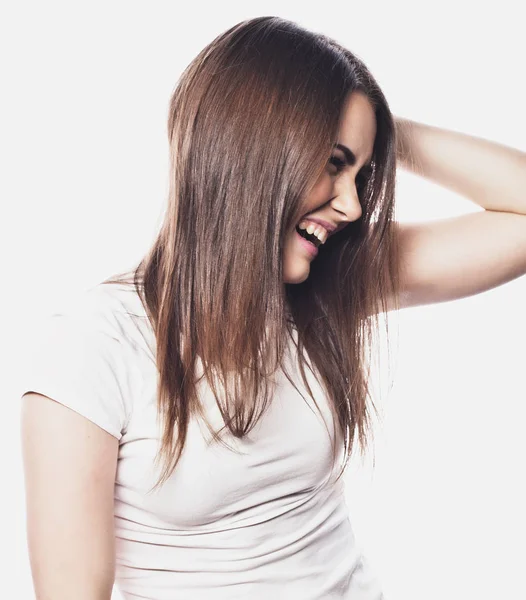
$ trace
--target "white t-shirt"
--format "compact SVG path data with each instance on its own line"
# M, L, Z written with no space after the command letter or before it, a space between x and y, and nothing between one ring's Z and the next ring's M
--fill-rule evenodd
M244 441L229 436L225 439L238 453L217 444L207 445L211 435L198 417L191 419L184 451L175 472L160 490L149 494L160 473L153 465L161 434L156 412L155 338L143 306L133 287L100 284L79 295L65 310L44 319L31 347L30 360L23 376L23 390L41 393L81 414L120 440L115 490L116 585L124 599L161 600L258 600L279 599L324 600L328 599L379 600L385 598L356 541L350 524L342 479L334 484L343 456L343 444L338 436L339 460L331 473L333 422L324 392L308 368L306 377L327 423L323 422L304 385L290 350L287 371L303 394L305 401L280 370L276 376L277 388L269 409ZM202 378L199 393L212 427L216 430L224 424L210 388Z

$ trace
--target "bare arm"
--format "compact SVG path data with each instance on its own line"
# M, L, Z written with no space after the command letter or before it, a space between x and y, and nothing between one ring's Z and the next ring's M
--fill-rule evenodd
M486 210L434 221L398 224L402 278L400 308L459 299L489 290L526 274L526 153L488 140L404 119L397 119L397 162L404 168L464 196ZM389 305L394 308L394 299L390 298Z
M397 133L397 161L401 167L461 195L489 211L526 215L526 153L493 141L459 132L401 118L395 118Z
M27 541L36 600L111 600L115 569L114 514L114 488L118 449L117 439L81 415L53 400L36 393L27 393L22 397L21 434L26 496Z

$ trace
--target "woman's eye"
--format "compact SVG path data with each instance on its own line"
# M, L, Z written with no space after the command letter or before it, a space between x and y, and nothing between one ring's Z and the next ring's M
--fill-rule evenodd
M342 160L336 156L332 156L329 162L335 166L337 170L337 174L338 173L344 168L346 163Z

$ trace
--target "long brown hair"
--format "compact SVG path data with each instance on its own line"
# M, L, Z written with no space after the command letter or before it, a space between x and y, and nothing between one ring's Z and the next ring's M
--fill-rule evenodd
M205 419L197 396L196 357L202 359L203 373L214 394L226 426L212 435L222 443L219 433L227 428L233 436L244 437L261 417L272 394L269 377L281 365L286 342L293 326L297 331L301 375L306 384L304 348L325 389L335 420L345 441L345 470L357 431L362 453L366 447L370 421L367 399L371 400L367 352L378 329L379 313L388 311L388 297L398 305L399 279L394 214L395 178L395 129L389 106L374 78L359 58L332 39L279 17L267 16L245 20L225 31L204 48L181 74L169 106L170 182L166 212L160 230L149 252L131 273L134 279L118 276L103 283L133 283L142 300L155 333L158 375L157 406L164 428L159 454L165 464L156 488L172 474L183 451L190 417L198 412ZM283 283L283 251L286 236L305 213L304 200L331 158L346 95L355 91L364 92L375 109L377 124L371 179L359 190L363 216L329 239L311 264L309 277L300 284Z

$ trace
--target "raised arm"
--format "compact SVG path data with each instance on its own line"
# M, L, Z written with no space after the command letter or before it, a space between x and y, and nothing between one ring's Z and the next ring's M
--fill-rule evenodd
M488 140L403 119L397 119L397 158L399 166L464 196L486 210L454 217L425 222L400 223L398 229L402 269L401 308L453 300L484 292L526 274L526 153Z

